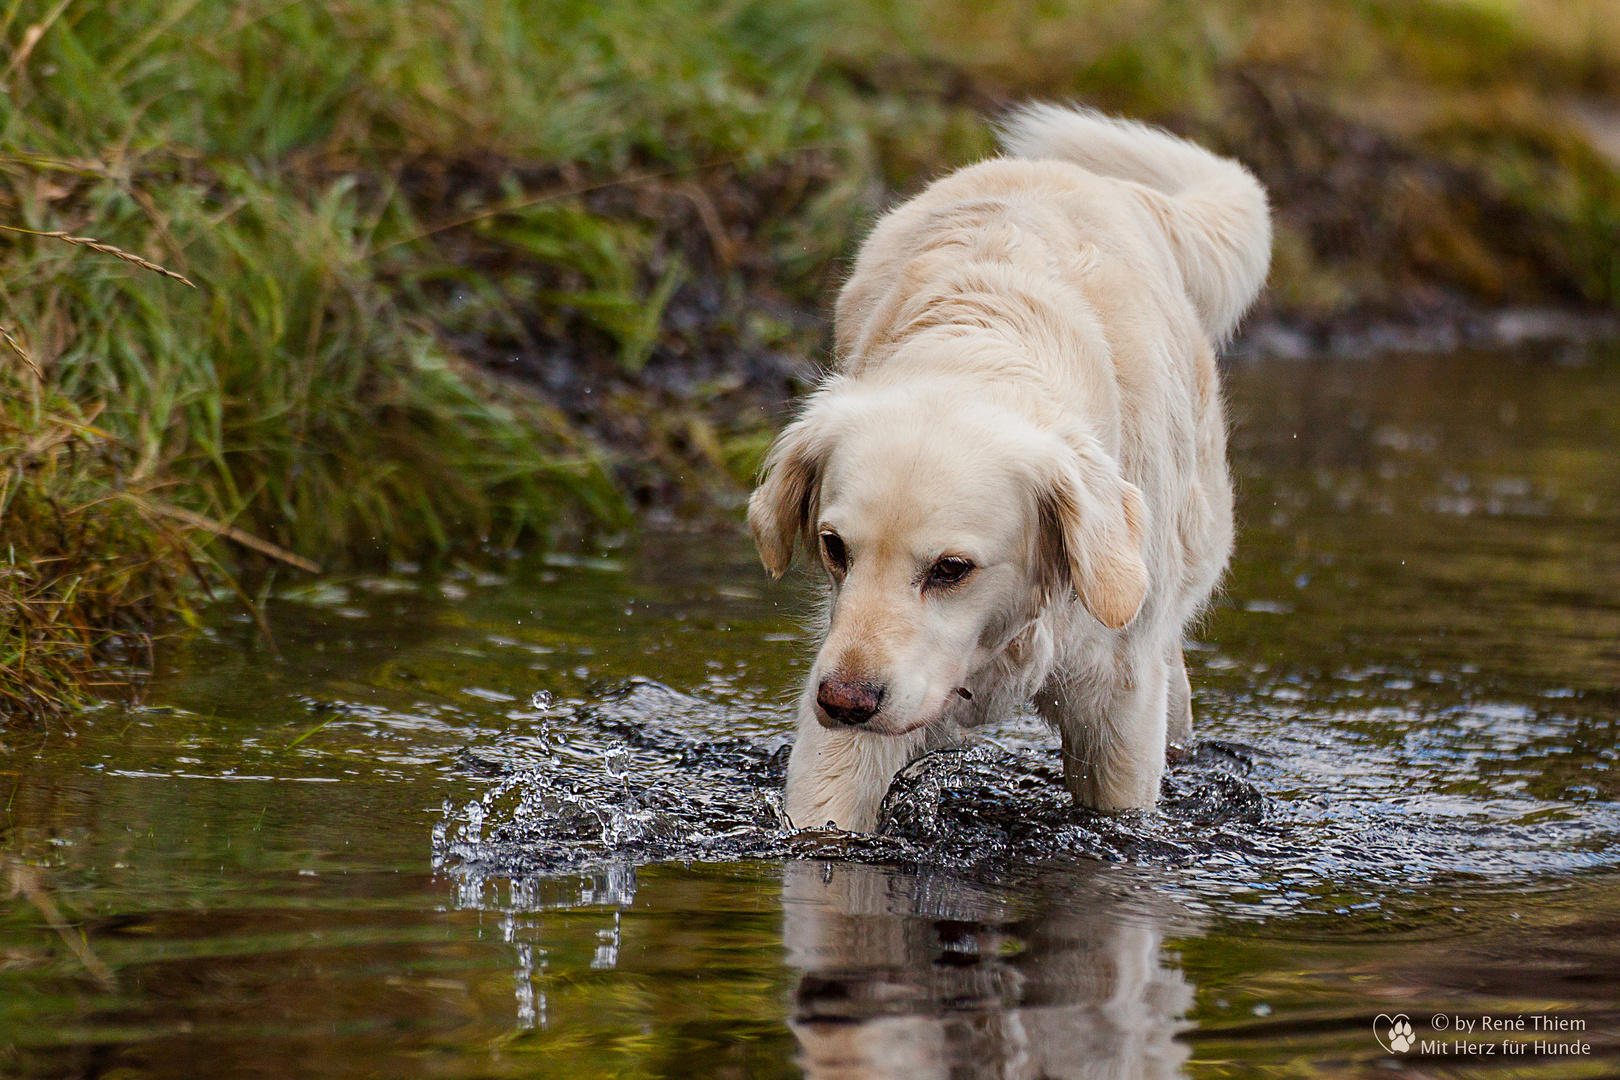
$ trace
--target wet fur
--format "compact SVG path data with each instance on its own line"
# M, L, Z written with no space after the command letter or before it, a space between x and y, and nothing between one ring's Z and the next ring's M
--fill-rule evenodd
M774 577L786 571L798 543L816 551L823 528L852 538L848 580L832 575L825 638L802 697L784 804L795 823L869 830L892 775L913 758L1031 700L1061 735L1066 778L1077 800L1105 810L1153 805L1168 745L1191 738L1190 700L1181 653L1182 631L1215 589L1232 547L1232 504L1215 352L1260 288L1270 255L1265 193L1243 168L1162 132L1075 109L1034 105L1014 115L1003 136L1011 155L966 168L939 181L877 224L838 300L837 367L771 449L748 512L763 563ZM863 727L837 726L815 703L822 677L858 679L888 688L884 707ZM927 591L927 561L953 551L971 552L979 569L962 589Z

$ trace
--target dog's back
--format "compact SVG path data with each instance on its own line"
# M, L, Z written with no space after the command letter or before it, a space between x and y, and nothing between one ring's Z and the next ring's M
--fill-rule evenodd
M1271 232L1267 200L1263 189L1244 167L1158 129L1087 110L1034 103L1015 112L1002 131L1002 142L1012 156L1027 160L1060 160L1076 165L1096 175L1136 183L1165 198L1154 200L1161 209L1184 283L1210 339L1224 343L1263 285L1269 265Z
M841 359L863 366L918 324L918 310L894 309L902 296L916 309L936 302L910 283L933 282L940 300L963 293L959 270L975 259L974 242L995 231L984 226L998 216L1020 233L1013 245L1024 250L1045 242L1064 244L1063 234L1108 248L1114 258L1110 273L1140 278L1155 288L1177 285L1196 315L1200 332L1215 347L1225 342L1262 287L1269 266L1271 231L1265 191L1242 166L1158 129L1079 108L1034 103L1011 113L1000 134L1008 155L950 174L881 221L867 242L837 306L837 346ZM1129 234L1151 235L1153 246L1167 246L1171 271L1144 264L1145 244L1127 245ZM1044 228L1039 211L1076 215L1068 224L1079 230Z

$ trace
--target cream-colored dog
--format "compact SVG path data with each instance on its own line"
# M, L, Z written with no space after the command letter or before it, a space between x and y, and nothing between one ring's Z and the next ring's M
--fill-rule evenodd
M1170 744L1191 738L1190 692L1181 654L1182 631L1213 591L1229 557L1234 524L1215 351L1252 301L1267 274L1271 233L1264 191L1242 167L1158 130L1079 110L1038 104L1015 113L1002 138L1010 154L950 174L880 221L865 244L836 308L837 368L772 447L747 514L763 563L774 577L787 570L798 538L820 557L830 578L827 633L803 692L784 805L794 824L870 831L892 776L910 760L1031 699L1060 733L1065 774L1076 799L1100 809L1152 806Z

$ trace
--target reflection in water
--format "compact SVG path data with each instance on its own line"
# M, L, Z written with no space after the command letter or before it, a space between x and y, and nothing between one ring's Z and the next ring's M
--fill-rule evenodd
M1193 1003L1193 990L1179 970L1166 964L1162 947L1166 918L1101 896L1025 899L1015 911L1008 896L941 875L846 864L796 862L784 868L783 933L789 963L800 973L788 1005L789 1025L801 1044L800 1064L809 1080L969 1076L1102 1080L1179 1077L1189 1049L1174 1036L1193 1026L1184 1018Z
M535 876L494 881L472 873L455 876L456 907L465 910L500 913L500 939L515 950L514 977L517 1027L521 1031L548 1026L548 1001L543 986L549 974L549 953L540 940L544 922L534 917L550 912L572 912L611 907L611 925L596 931L597 942L588 967L593 970L612 970L617 966L622 940L622 912L635 901L638 885L636 867L624 863L565 878Z
M1165 952L1165 938L1197 934L1195 919L1158 882L1128 868L1099 865L1085 871L985 883L951 872L824 860L786 862L780 884L781 946L795 979L782 998L785 1023L799 1044L798 1063L808 1080L995 1076L1012 1080L1156 1080L1181 1076L1190 1048L1176 1036L1190 1030L1194 988ZM636 904L639 883L634 867L616 866L566 878L540 876L510 881L462 878L456 898L467 909L500 914L501 939L512 949L516 1028L523 1031L548 1028L548 984L566 989L578 977L552 973L543 937L570 913L597 927L590 971L609 971L618 965L626 915Z

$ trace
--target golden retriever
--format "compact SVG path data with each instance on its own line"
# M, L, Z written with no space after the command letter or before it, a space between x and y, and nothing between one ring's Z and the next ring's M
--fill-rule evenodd
M747 517L766 570L780 577L801 538L828 573L827 630L801 699L784 805L796 826L871 831L890 780L909 760L1031 700L1060 735L1066 780L1076 800L1103 810L1153 806L1170 745L1191 739L1190 693L1181 652L1183 630L1211 595L1228 560L1234 532L1216 351L1256 296L1269 268L1270 226L1265 191L1243 167L1156 129L1076 108L1033 104L1015 112L1002 133L1008 155L957 170L883 218L866 241L836 305L836 368L770 449Z

